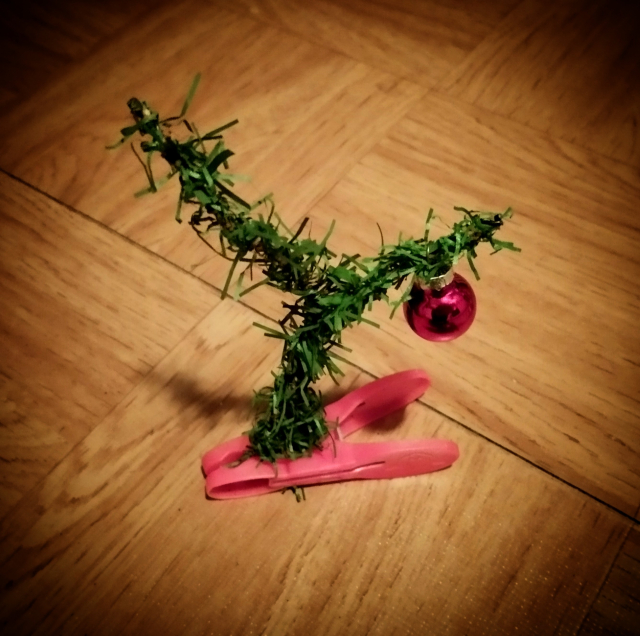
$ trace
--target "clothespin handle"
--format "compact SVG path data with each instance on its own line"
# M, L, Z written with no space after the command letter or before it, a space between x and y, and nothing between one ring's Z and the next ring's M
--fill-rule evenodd
M337 430L339 438L343 439L357 430L392 413L404 408L409 404L422 396L429 386L430 381L426 373L418 368L398 373L375 380L351 392L325 408L325 416L328 422L335 421L339 422Z

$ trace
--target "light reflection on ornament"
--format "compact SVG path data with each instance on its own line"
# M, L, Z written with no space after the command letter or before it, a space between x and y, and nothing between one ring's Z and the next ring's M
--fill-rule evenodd
M476 299L472 287L461 275L449 273L443 276L436 277L425 283L421 281L414 282L409 299L404 305L404 314L409 325L415 333L426 340L438 342L453 340L467 331L471 325L476 315Z

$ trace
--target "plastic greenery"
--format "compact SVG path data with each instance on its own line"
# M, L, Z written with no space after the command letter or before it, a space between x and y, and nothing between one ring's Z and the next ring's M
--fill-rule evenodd
M444 274L462 258L466 258L475 276L479 278L474 262L477 245L487 241L496 252L505 249L519 251L513 244L496 239L495 234L511 214L511 210L499 214L478 212L456 207L463 215L448 235L432 240L429 235L434 210L427 215L425 233L421 238L400 240L396 245L382 245L377 256L365 260L358 255L337 257L327 246L334 224L320 242L302 236L308 220L304 219L295 231L289 230L278 215L271 194L249 205L233 192L234 176L227 172L229 159L234 153L225 147L222 132L235 124L237 120L202 135L185 116L200 79L198 75L192 84L180 115L163 119L144 102L133 98L127 103L135 123L121 131L122 139L112 147L119 146L137 132L144 138L139 147L146 156L144 161L132 146L147 175L150 186L135 196L156 191L165 182L178 174L181 188L175 219L181 223L183 203L193 207L189 223L199 239L232 263L221 296L226 297L239 264L244 268L236 279L234 297L239 298L261 285L268 285L291 294L292 301L282 303L286 312L277 329L256 323L268 337L282 341L282 358L271 385L255 393L256 422L248 434L250 442L245 457L256 456L271 463L280 458L297 458L320 446L328 433L320 395L312 385L327 372L335 382L342 373L337 363L345 360L337 351L350 351L341 344L341 331L360 322L376 325L362 314L376 301L385 300L396 310L408 297L411 287L395 302L390 301L387 293L391 288L399 289L409 276L425 280ZM152 157L157 153L169 164L170 170L163 179L156 181L152 172ZM190 136L181 142L171 134L176 125L184 125ZM252 280L256 269L264 276L256 283L243 288L247 274Z

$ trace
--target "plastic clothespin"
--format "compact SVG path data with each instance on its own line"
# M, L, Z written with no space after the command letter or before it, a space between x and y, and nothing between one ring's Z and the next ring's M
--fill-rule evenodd
M427 375L421 370L410 370L379 379L351 392L325 408L326 421L339 423L321 449L315 449L310 456L294 460L280 459L275 466L252 457L236 466L230 466L241 458L249 443L248 436L241 436L216 447L203 456L202 464L206 479L206 492L209 497L217 499L239 498L269 493L291 487L360 479L386 479L423 474L443 469L453 464L459 455L458 446L450 440L427 439L391 442L357 444L343 442L344 438L367 425L403 408L424 394L430 383Z

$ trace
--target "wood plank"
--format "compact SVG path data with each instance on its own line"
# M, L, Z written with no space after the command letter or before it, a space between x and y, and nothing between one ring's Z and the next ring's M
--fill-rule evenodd
M547 310L552 317L551 325L535 324L529 345L533 359L523 358L515 365L512 343L516 341L520 316L515 308L502 325L504 347L496 354L491 344L470 353L465 364L474 364L481 354L498 363L492 368L492 398L470 380L460 378L458 359L443 354L438 361L449 369L434 394L442 397L433 403L452 415L490 435L582 487L633 514L637 507L637 476L633 468L633 458L638 443L637 396L630 387L635 386L636 342L630 343L631 356L625 354L629 343L621 328L631 329L637 309L632 298L627 311L623 290L617 287L618 303L615 310L616 332L609 334L604 327L607 315L596 300L605 283L601 267L621 271L615 274L633 290L636 244L616 233L601 234L598 251L585 251L585 245L592 243L591 229L600 234L600 225L584 224L580 231L576 217L563 214L553 216L558 231L546 238L540 222L526 244L530 253L542 254L553 251L552 238L571 246L567 254L581 266L570 270L572 285L568 295L582 316L590 317L592 308L595 314L579 334L592 344L587 352L579 345L580 356L570 358L580 337L562 339L570 313L562 268L566 267L563 255L548 262L546 273L550 277ZM348 87L364 68L330 52L284 36L278 31L217 9L194 8L194 12L165 10L140 26L140 33L126 35L95 61L98 68L121 70L127 64L148 72L151 64L172 52L185 62L166 74L168 87L182 84L190 64L195 68L197 47L185 43L182 34L207 23L207 16L217 15L224 44L237 53L238 67L250 69L243 75L235 66L222 84L232 86L230 103L251 112L274 112L269 135L263 136L257 128L245 140L245 148L254 150L255 168L281 175L271 183L281 199L279 185L285 190L284 201L299 201L301 208L284 206L287 219L305 211L376 137L368 138L355 154L351 151L330 162L330 178L322 171L310 178L304 171L321 155L323 165L334 147L329 144L318 153L310 152L315 140L324 138L315 122L307 121L310 105L320 112L326 101L312 101L319 80L332 78L353 110L346 107L343 100L337 112L355 112L359 123L393 103L380 91L378 102L366 99L364 89L351 93ZM547 211L550 197L554 197L553 207L584 206L590 211L590 223L596 223L596 210L608 222L634 226L628 211L637 207L636 173L568 145L557 145L516 126L510 129L511 140L500 142L511 161L506 163L491 157L495 152L489 126L502 126L502 119L485 119L489 124L480 129L488 141L480 145L474 163L487 168L482 175L479 196L475 196L468 180L482 168L471 168L466 154L456 144L459 124L471 131L464 142L472 148L476 142L472 119L484 115L478 110L470 110L458 123L455 102L437 101L428 134L418 132L420 145L409 139L415 130L405 128L404 137L390 163L410 164L407 177L398 177L397 170L392 181L382 173L388 168L388 161L373 169L372 178L364 177L359 190L369 189L370 199L362 191L348 204L332 206L325 218L333 218L339 208L341 222L349 222L346 213L353 216L352 237L371 231L370 247L378 240L374 221L388 217L395 208L402 222L390 226L416 232L429 202L447 208L459 198L451 192L470 192L479 205L489 207L517 201ZM81 159L93 160L87 149L96 141L89 128L99 119L93 113L104 112L100 100L104 92L104 76L100 74L80 101L70 104L62 94L72 84L62 87L48 102L66 104L45 117L29 117L29 125L14 127L13 150L17 170L44 187L51 187L64 199L75 201L120 231L220 286L228 269L196 242L186 227L177 232L170 213L159 215L159 210L171 211L174 193L168 191L135 204L128 196L135 171L139 172L132 157L116 178L113 161L125 161L122 154L112 155L101 164L88 163L89 169L79 167ZM290 128L285 146L278 146L278 151L295 149L297 132L306 140L289 165L279 164L266 141L274 142L288 119L280 112L293 94L305 94L301 107L288 109L287 116L297 123ZM117 72L107 83L108 93L124 100L136 84L125 72ZM261 290L250 301L253 306L277 315L278 296ZM378 347L375 364L400 356L395 339ZM528 140L535 179L522 166L520 139ZM548 376L548 369L565 368L562 385L539 381ZM502 310L493 294L480 297L492 316ZM607 240L617 242L620 256L611 262L602 247ZM589 301L570 292L579 289L587 276L591 289ZM614 418L606 424L604 459L600 455L602 437L598 421L603 417ZM212 111L205 97L193 111L206 119ZM442 148L438 166L424 154L426 147ZM151 97L164 92L157 79L148 80ZM255 60L281 60L286 66L270 63L256 73ZM423 170L416 163L430 171L429 183L420 175L411 183L410 173ZM500 374L506 369L519 369L506 387ZM16 144L22 134L23 141L42 135L43 145ZM406 355L413 356L432 355L412 344ZM575 398L584 408L565 417ZM523 424L513 421L513 412L528 413ZM340 72L353 72L345 86L339 84ZM403 108L415 97L410 86L400 83L408 90ZM134 50L149 50L149 57L131 58ZM236 42L255 42L249 54ZM492 323L486 323L485 342L491 342ZM173 41L167 33L167 23L177 26ZM117 123L104 121L104 138ZM427 204L424 187L430 187L434 195ZM544 179L546 196L541 198L539 178ZM376 106L369 112L356 97ZM577 179L580 196L573 195L573 180ZM63 147L57 139L70 136L70 143ZM359 209L367 207L376 213L363 216ZM526 185L514 193L514 179ZM85 70L72 81L87 81ZM339 148L340 133L329 134ZM228 118L221 116L210 120L212 126ZM298 176L289 182L288 165ZM323 224L321 219L313 231L319 236ZM558 167L565 172L565 180L558 181ZM342 201L345 187L354 188L345 182L339 189ZM535 375L529 372L531 360L535 360ZM441 116L443 109L451 109L451 116ZM585 385L581 374L590 368ZM555 158L547 166L546 152ZM541 348L534 344L535 338L544 342ZM28 152L24 157L17 152L19 147ZM509 179L499 179L503 168ZM344 138L354 138L354 128ZM584 241L570 239L573 235L583 237ZM66 154L75 142L78 149ZM346 251L359 245L352 241ZM369 369L368 358L360 361ZM370 155L388 154L388 149ZM554 344L544 345L549 336ZM246 101L239 100L238 95L246 95ZM403 109L394 111L393 120ZM274 93L273 85L283 87ZM522 382L529 387L522 393ZM234 115L230 105L228 119ZM180 107L177 97L173 108ZM611 397L613 404L604 403Z
M0 334L0 455L2 463L0 482L0 515L4 515L27 491L36 485L149 371L218 300L214 290L77 214L0 172Z
M614 564L605 584L588 614L579 632L579 636L633 636L638 634L640 623L640 599L638 595L640 588L640 532L637 526L631 529Z
M278 353L246 332L252 318L224 304L198 334L193 334L104 422L8 515L0 529L1 624L13 633L140 633L276 632L299 633L454 633L575 633L628 529L624 519L419 405L373 431L367 439L440 435L456 438L464 452L459 464L441 474L387 484L358 483L309 489L304 511L287 494L223 508L204 500L196 463L208 445L236 433L248 419L247 396L266 380ZM223 78L229 86L239 58L245 67L228 92L255 122L250 135L236 137L249 149L233 167L259 176L251 193L274 189L289 221L304 213L387 131L421 92L368 65L428 86L463 59L502 17L509 2L454 5L340 2L288 3L277 0L230 6L242 19L187 3L146 18L117 40L122 51L95 55L54 89L43 91L26 110L3 122L3 152L11 141L18 164L28 151L29 170L62 192L103 187L90 206L126 226L138 224L136 240L185 254L173 260L215 282L227 267L192 249L193 237L175 233L169 192L145 201L145 219L107 206L126 204L139 176L112 180L112 166L100 173L67 143L78 130L77 149L100 148L122 124L115 113L99 135L83 123L104 110L104 99L82 110L84 79L123 91L111 104L118 108L140 82L122 83L130 68L159 76L156 62L180 68L167 85L150 78L159 105L170 94L177 109L181 94L202 57L175 43L195 32L201 42L223 34L215 59L227 65ZM636 246L637 173L564 143L557 144L473 109L442 118L443 101L435 110L434 129L410 142L411 125L370 154L317 210L314 236L338 216L337 244L350 251L376 248L376 222L385 219L385 235L402 228L419 231L426 205L447 209L467 190L479 205L498 206L523 182L518 206L551 214L554 240L576 234L565 257L578 260L561 285L562 258L544 262L553 299L535 304L555 318L534 335L554 338L534 361L532 374L552 401L552 373L565 364L557 394L569 405L573 399L607 422L610 443L592 481L600 481L615 444L637 439L637 393L621 397L609 382L594 396L584 396L601 373L619 374L623 390L638 383L628 363L637 362L637 339L631 336L632 361L621 343L637 326ZM156 332L146 345L142 319L147 284L164 312L174 312L167 290L187 277L164 275L158 291L153 259L139 259L150 275L137 279L113 317L121 292L112 281L128 274L129 256L105 268L111 305L95 310L103 301L85 275L70 277L76 253L95 258L81 223L67 237L52 220L45 269L19 264L28 249L43 242L26 227L10 250L10 266L19 269L22 297L1 288L2 300L18 298L20 325L20 369L31 373L23 384L2 375L0 417L7 437L26 423L46 460L70 447L66 440L83 438L117 390L134 385L170 346ZM610 36L619 27L617 8L603 16L596 41L588 26L600 10L591 5L565 23L571 36L583 30L598 59L585 71L606 67L611 82L592 101L563 103L563 89L574 95L588 94L580 61L593 56L574 42L564 62L546 63L538 33L529 33L513 56L536 57L545 68L541 84L561 113L576 110L558 133L625 161L634 111L623 91L633 73L633 41L625 53ZM359 328L355 359L395 370L418 364L430 368L445 406L458 401L491 425L496 406L471 400L497 385L497 368L488 385L474 366L498 364L516 348L494 354L496 327L500 345L519 337L520 316L513 309L499 326L493 317L505 310L493 293L514 291L499 280L505 262L482 265L481 307L487 308L490 357L479 360L453 343L441 357L454 384L442 382L441 368L424 361L435 349L401 333L401 319L383 325L393 336L384 342ZM583 628L588 634L634 628L636 576L626 557L635 553L628 539ZM530 424L544 411L564 415L552 402L537 406L506 391L498 416L514 422L524 411ZM617 457L621 465L600 494L630 473L632 481L610 500L625 510L636 493L634 447ZM499 424L492 433L547 451L553 440L546 432L513 430ZM105 5L65 17L67 0L46 11L64 36ZM551 243L540 220L532 232L517 219L514 234L528 249L544 253ZM452 156L446 138L457 139L458 129L489 167L479 175L458 146ZM588 292L565 323L560 320L582 279L576 272L590 275ZM109 371L89 369L90 391L76 366L87 363L86 351L109 363ZM587 201L588 229L558 212ZM404 166L378 187L366 181L388 162ZM617 443L610 426L624 407L632 422ZM528 125L544 120L545 100L529 85L534 100ZM515 15L526 31L539 17L526 1ZM602 274L612 266L626 268L618 287ZM77 42L89 41L104 26L89 23ZM245 18L255 6L254 18L278 27L268 33ZM434 135L437 161L425 161L425 145ZM277 307L254 295L249 301L276 316ZM4 86L0 88L0 108L18 97ZM34 291L34 273L51 282L48 291ZM614 288L611 321L600 307ZM206 105L200 113L214 125L223 120ZM546 37L559 34L555 24L539 24ZM202 18L196 27L179 13L187 10ZM328 48L365 63L348 65ZM283 28L317 44L305 48ZM460 384L460 361L473 365ZM423 169L434 197L425 201ZM565 465L563 475L576 483L573 466ZM606 241L616 246L613 259L603 251ZM166 232L155 216L166 208ZM512 275L536 288L521 269ZM95 391L104 383L112 393L104 398ZM518 88L527 88L525 77L515 71ZM244 41L257 42L245 55L240 50ZM69 427L50 432L52 419ZM575 331L575 317L591 319ZM633 292L625 306L622 284ZM518 142L529 151L522 162ZM592 122L594 104L603 108ZM511 170L492 173L506 162ZM551 460L562 462L563 447ZM509 158L494 158L497 147ZM567 87L554 79L564 73Z
M84 60L90 52L153 4L148 0L132 2L121 0L110 0L89 5L77 0L58 0L54 3L43 0L11 0L3 3L2 19L0 23L0 74L3 84L0 90L0 111L3 116L45 85L53 82L73 64Z
M639 385L640 345L636 327L640 318L638 240L640 191L634 170L563 142L558 142L482 110L435 95L426 98L312 211L313 230L321 236L333 218L338 221L331 245L336 252L375 254L380 245L379 222L386 241L395 242L400 231L406 235L421 236L428 207L433 206L449 225L459 218L452 205L501 211L512 204L517 214L504 230L504 237L522 247L521 255L504 252L490 258L486 248L477 264L483 279L475 286L479 310L473 329L457 341L438 345L421 340L409 330L401 314L391 321L387 307L376 307L372 317L383 325L380 331L364 326L346 334L345 343L354 349L353 361L377 375L414 366L425 366L433 377L433 389L425 398L434 407L633 516L640 502L640 477L636 466L640 448ZM466 266L459 271L473 280ZM445 232L444 222L437 226L437 233Z
M13 634L151 632L167 634L244 633L330 634L515 633L532 634L575 633L615 556L630 523L616 513L422 405L415 404L368 433L365 440L435 436L454 439L461 448L461 459L447 471L415 478L330 485L307 489L307 503L297 505L291 494L222 502L205 501L198 459L209 447L242 431L248 424L247 402L252 390L266 382L280 352L251 325L255 314L237 304L224 301L192 331L102 423L92 431L0 527L0 555L3 596L0 600L1 623ZM341 392L368 379L351 373Z
M502 0L490 3L482 1L424 2L382 0L374 3L361 0L324 0L309 2L302 0L240 0L231 5L233 9L302 36L306 40L317 43L367 64L424 86L429 87L462 64L468 56L492 31L505 15L516 5L518 0Z
M178 112L192 77L200 70L204 76L191 115L203 131L239 117L241 125L229 133L229 145L239 156L231 169L252 176L254 181L245 188L252 199L276 190L279 208L284 219L301 216L330 189L357 160L376 143L422 93L423 89L252 19L229 12L219 4L181 3L155 11L100 51L77 70L0 123L3 136L0 165L44 191L98 219L119 232L221 287L228 268L218 260L211 264L212 253L195 240L188 227L180 230L173 219L177 197L174 183L155 196L134 201L132 194L145 186L144 175L131 151L106 152L104 145L117 140L118 130L129 123L126 102L135 93L167 115ZM215 24L215 47L203 47L210 35Z
M534 128L636 166L640 166L640 144L637 131L640 107L640 40L637 36L640 25L640 8L638 4L618 0L613 2L547 2L543 0L525 0L438 87L450 95L528 125Z

